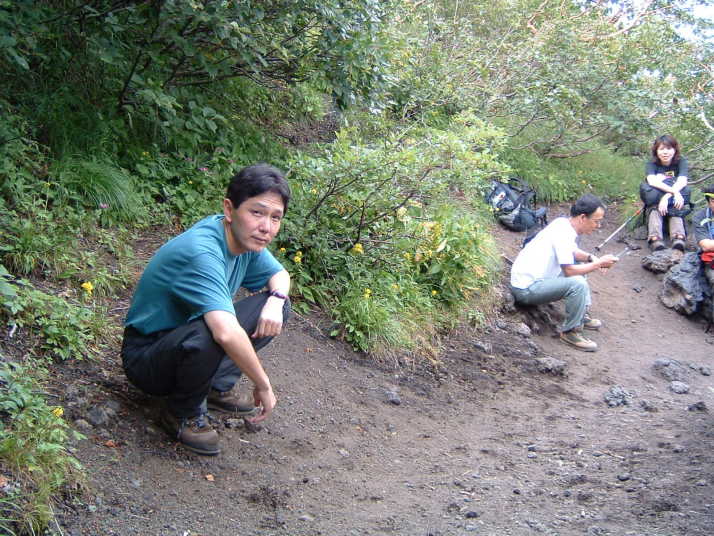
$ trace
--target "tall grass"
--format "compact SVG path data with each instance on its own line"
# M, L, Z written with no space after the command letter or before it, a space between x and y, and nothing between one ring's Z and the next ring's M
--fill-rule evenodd
M639 183L644 179L644 162L632 157L619 155L605 147L595 146L591 152L580 156L569 158L545 159L529 149L509 150L503 154L504 160L513 168L515 173L527 181L537 190L540 200L544 202L560 202L572 199L584 193L592 193L608 200L627 198L637 193Z

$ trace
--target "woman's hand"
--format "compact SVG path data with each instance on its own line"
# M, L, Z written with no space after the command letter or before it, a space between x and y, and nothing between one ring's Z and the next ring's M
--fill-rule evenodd
M682 209L684 205L684 201L683 197L680 192L675 192L673 196L674 198L674 207L677 209Z
M663 216L667 215L669 200L671 196L672 195L668 193L664 195L663 195L658 205L658 209L659 213Z

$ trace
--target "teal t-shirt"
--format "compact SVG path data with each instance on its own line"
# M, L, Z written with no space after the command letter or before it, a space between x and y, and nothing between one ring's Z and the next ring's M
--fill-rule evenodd
M161 247L150 260L141 277L125 320L125 326L132 326L144 335L180 326L210 311L219 310L235 313L232 298L241 286L253 291L261 290L273 275L284 268L267 249L256 252L247 252L237 256L231 254L227 247L222 214L205 218L183 233L172 239Z

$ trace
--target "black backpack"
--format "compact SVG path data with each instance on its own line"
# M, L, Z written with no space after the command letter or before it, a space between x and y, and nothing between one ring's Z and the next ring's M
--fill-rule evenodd
M539 224L543 227L547 222L546 208L535 209L536 191L520 178L512 177L506 182L493 180L485 196L486 203L493 209L498 221L508 229L519 232L526 231L535 227Z

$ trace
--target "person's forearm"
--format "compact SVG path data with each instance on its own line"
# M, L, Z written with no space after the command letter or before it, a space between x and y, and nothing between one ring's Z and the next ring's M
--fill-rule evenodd
M574 252L574 257L576 261L583 262L591 262L592 258L590 257L595 257L595 256L585 251L580 249L576 249Z
M562 269L566 277L581 275L585 275L597 269L599 266L597 262L587 262L587 263L568 265L563 266Z
M671 193L679 193L687 184L687 177L683 176L679 176L676 181L672 187L673 192Z
M291 280L289 274L286 270L282 270L274 274L269 280L267 286L269 290L273 291L277 291L283 294L288 295L289 293Z
M270 381L264 370L248 336L237 320L235 316L221 311L214 311L206 314L204 318L216 343L222 347L226 354L255 385L260 389L270 388Z
M674 186L667 185L664 181L663 175L648 175L646 180L649 185L662 191L666 194L673 194L677 192L686 185L686 177L684 183L679 188L675 190ZM675 184L675 186L679 183L679 179Z
M253 383L259 389L266 389L271 388L269 377L263 368L249 338L242 327L239 332L230 337L222 343L218 342L226 352L226 354Z

